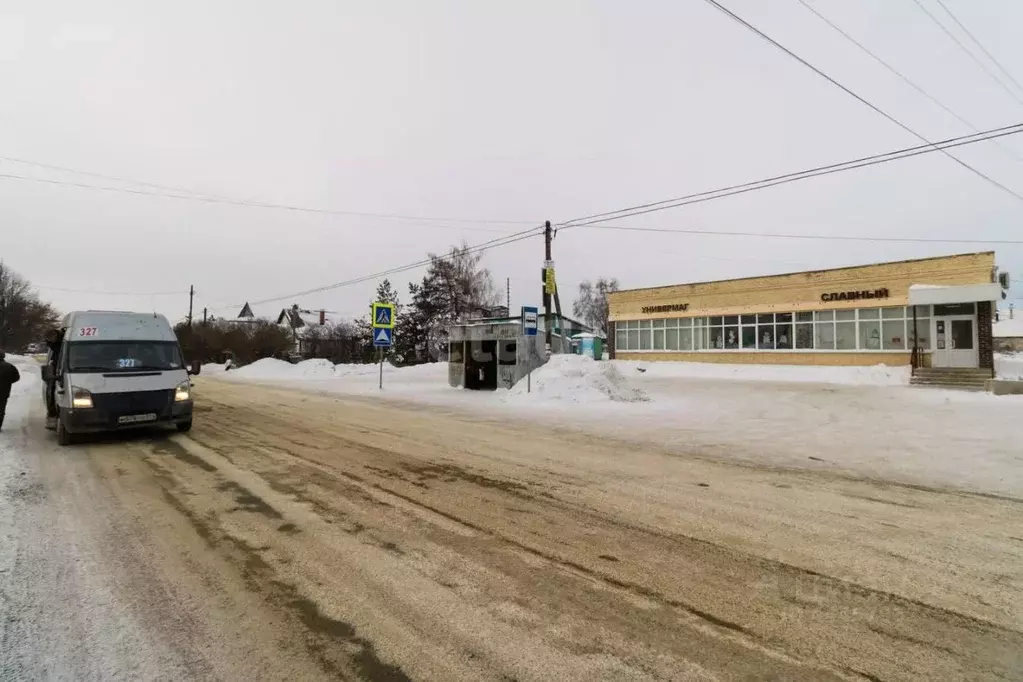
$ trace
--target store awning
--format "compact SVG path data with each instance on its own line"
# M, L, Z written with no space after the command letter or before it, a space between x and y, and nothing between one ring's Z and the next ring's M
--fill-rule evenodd
M934 305L977 302L984 301L997 301L1001 299L1001 286L992 282L991 284L966 285L940 285L914 284L909 287L908 304L913 305Z

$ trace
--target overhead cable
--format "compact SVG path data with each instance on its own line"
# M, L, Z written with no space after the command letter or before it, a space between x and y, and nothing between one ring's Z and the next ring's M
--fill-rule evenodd
M715 0L704 0L708 3L738 23L834 85L869 108L929 145L935 144L921 134L858 94L771 37ZM944 154L961 166L969 170L989 183L1023 202L1023 196L962 160L946 151L942 150Z

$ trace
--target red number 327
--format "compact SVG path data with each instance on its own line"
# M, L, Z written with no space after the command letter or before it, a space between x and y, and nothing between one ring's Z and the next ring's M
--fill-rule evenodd
M79 337L89 337L97 335L97 327L84 327L79 329Z

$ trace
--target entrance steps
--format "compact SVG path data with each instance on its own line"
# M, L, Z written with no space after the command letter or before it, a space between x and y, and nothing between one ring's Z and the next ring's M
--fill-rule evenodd
M911 378L910 383L917 386L934 386L946 388L957 388L967 390L986 390L986 382L992 378L992 373L990 369L969 368L917 368Z

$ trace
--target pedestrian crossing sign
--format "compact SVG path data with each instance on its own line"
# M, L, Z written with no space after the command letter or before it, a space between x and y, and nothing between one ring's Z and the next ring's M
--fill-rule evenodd
M391 347L393 340L393 330L388 328L378 328L374 330L373 341L374 347Z
M372 305L372 326L376 329L384 328L389 330L393 329L395 321L395 307L392 303L374 302Z

